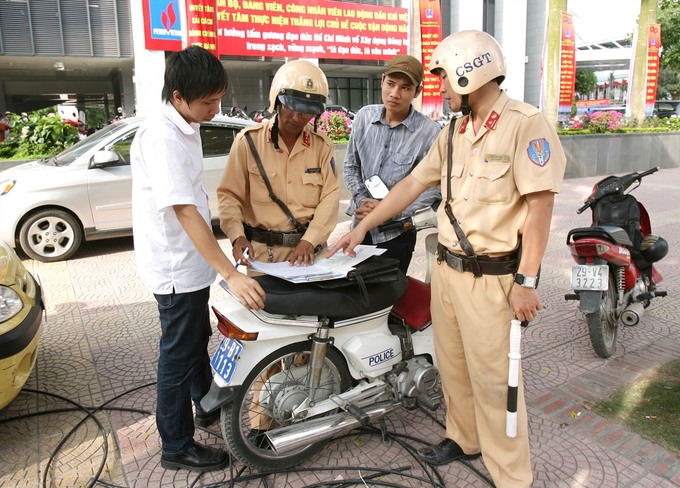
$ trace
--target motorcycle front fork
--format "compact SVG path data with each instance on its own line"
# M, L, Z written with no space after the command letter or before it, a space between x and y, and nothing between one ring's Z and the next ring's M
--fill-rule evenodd
M321 377L325 361L326 352L329 344L334 340L330 335L330 330L327 323L324 323L311 338L312 341L310 359L308 367L309 375L309 406L313 406L315 402L315 397L321 381Z

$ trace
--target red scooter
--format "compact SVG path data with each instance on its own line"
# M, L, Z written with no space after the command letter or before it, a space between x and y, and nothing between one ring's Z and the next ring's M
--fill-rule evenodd
M581 310L585 315L593 348L599 357L608 358L615 353L619 320L626 326L636 326L653 298L668 294L656 288L663 278L653 265L668 254L668 244L666 240L651 233L650 219L645 207L626 191L633 185L636 189L643 178L660 170L656 167L643 172L634 172L621 176L609 176L596 183L591 194L577 213L592 208L593 222L590 227L576 228L569 231L566 242L576 263L572 270L571 287L575 292L564 296L568 300L579 300Z

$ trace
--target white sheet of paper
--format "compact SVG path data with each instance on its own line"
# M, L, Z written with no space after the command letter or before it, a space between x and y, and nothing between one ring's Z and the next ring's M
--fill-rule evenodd
M372 256L384 254L385 250L372 246L360 245L355 248L356 256L354 257L347 256L340 252L329 258L318 258L312 266L291 266L288 262L272 263L257 262L249 260L249 264L253 270L281 278L294 283L300 283L335 279L345 277L356 265Z

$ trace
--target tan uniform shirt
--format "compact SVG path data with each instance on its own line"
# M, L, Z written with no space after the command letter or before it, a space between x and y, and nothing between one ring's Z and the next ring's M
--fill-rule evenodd
M527 214L527 204L523 195L543 191L558 192L564 175L566 160L559 138L545 117L535 107L509 98L503 91L495 103L485 123L475 136L469 115L455 120L451 180L451 206L453 213L477 254L495 256L509 253L516 250ZM463 250L444 209L444 203L448 197L446 179L449 126L441 131L433 147L411 174L422 184L430 187L440 184L443 199L438 211L439 242L453 252L463 254Z
M324 134L315 133L310 125L306 126L290 154L284 142L279 138L279 150L275 149L271 137L273 119L243 131L237 136L232 146L225 171L217 190L219 208L220 226L231 242L245 234L243 224L273 231L295 231L294 226L289 222L283 210L272 200L244 135L245 131L249 132L253 139L267 176L276 196L285 203L297 220L304 224L309 222L309 226L302 238L315 246L325 243L337 223L339 203L339 187L332 143ZM288 247L274 247L274 262L285 260L292 249ZM257 260L262 261L268 260L265 244L253 242Z

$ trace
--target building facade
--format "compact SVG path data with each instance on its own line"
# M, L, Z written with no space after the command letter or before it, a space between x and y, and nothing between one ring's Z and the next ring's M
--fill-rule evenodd
M104 109L109 119L114 117L119 107L127 114L144 114L159 102L166 52L147 50L145 46L142 0L5 0L0 3L0 111L26 112L59 104L76 105L79 110L94 106ZM448 0L441 3L443 37L458 30L473 29L484 30L495 36L502 45L507 58L508 74L503 86L511 96L538 106L540 94L540 69L546 22L547 0ZM362 61L339 59L318 59L319 65L327 75L330 87L330 102L356 110L367 103L380 103L380 77L385 65L385 61ZM267 105L270 80L285 58L221 55L221 60L229 74L229 88L223 100L223 107L237 106L248 111L264 109ZM361 4L412 9L411 0L362 0Z

